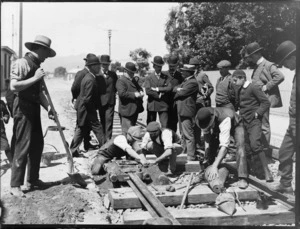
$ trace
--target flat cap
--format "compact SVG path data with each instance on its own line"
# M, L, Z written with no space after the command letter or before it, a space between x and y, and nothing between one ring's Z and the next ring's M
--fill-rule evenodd
M154 121L150 122L147 126L146 130L148 131L146 132L158 132L156 131L160 130L160 124L158 122Z
M127 134L129 134L133 139L137 140L141 140L145 134L145 129L140 126L131 126L128 130Z
M237 69L239 70L235 70L232 75L232 77L245 77L246 79L246 74L243 70Z
M231 65L231 62L227 60L223 60L221 61L217 64L218 69L219 68L223 68L232 66Z

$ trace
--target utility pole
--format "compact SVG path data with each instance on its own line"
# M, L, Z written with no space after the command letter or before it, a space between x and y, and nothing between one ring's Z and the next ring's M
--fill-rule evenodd
M22 56L22 45L23 41L22 43L23 29L23 5L21 1L20 3L20 14L19 29L19 58L23 57Z
M108 31L109 45L109 55L111 58L111 41L112 31L110 28Z

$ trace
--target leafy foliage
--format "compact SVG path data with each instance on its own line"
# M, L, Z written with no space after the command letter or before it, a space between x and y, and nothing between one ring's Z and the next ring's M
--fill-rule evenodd
M64 77L67 73L67 72L66 68L62 67L57 67L56 69L55 67L54 73L54 77Z
M148 59L152 56L150 55L152 54L145 49L139 48L132 51L131 50L129 55L133 61L137 64L138 72L139 76L144 77L146 73L147 70L149 70L149 64Z
M180 3L178 7L171 9L165 30L166 34L165 37L170 53L178 55L185 64L192 57L197 56L201 62L202 69L215 69L218 62L223 59L227 59L231 61L234 66L240 65L240 52L243 47L252 42L257 41L264 49L263 53L266 58L272 61L277 46L283 41L288 39L294 41L296 38L296 11L293 3L283 4L282 2L270 3L257 2L249 3L208 2L200 3Z

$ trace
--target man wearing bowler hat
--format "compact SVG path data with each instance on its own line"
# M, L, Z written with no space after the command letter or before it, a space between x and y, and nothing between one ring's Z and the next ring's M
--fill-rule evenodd
M256 41L247 45L245 49L244 58L248 63L256 64L251 77L253 83L258 85L261 89L266 95L271 104L270 108L274 108L282 107L282 102L278 85L284 80L284 76L277 68L275 64L265 59L262 55L262 49ZM271 134L269 118L270 112L269 108L264 114L262 121L263 141L264 147L264 151L268 154L272 151L269 147Z
M97 110L99 106L99 94L98 87L95 75L99 72L100 68L100 61L96 56L92 56L87 59L86 65L88 69L88 73L84 76L82 80L80 89L80 93L76 102L75 107L77 114L77 124L74 136L70 146L70 148L72 155L77 156L79 155L78 149L82 141L84 136L91 130L93 131L99 143L100 148L105 142L103 131L101 124L98 119Z
M205 107L210 107L211 105L211 99L210 97L214 90L213 86L210 81L208 77L201 69L200 60L196 57L194 57L189 60L189 64L195 66L196 70L195 76L198 84L198 91L196 103L196 110L198 111L200 108ZM201 128L200 128L196 125L195 124L194 129L194 130L196 146L197 149L200 149L201 143Z
M89 71L87 66L86 65L83 69L77 72L74 78L74 81L71 88L72 97L72 101L71 101L74 107L75 106L76 100L78 97L80 93L80 89L81 83L83 78L88 72ZM98 147L91 145L90 142L91 138L90 135L90 131L88 131L83 141L84 145L84 149L87 151L90 149L94 149ZM96 55L91 53L88 54L87 54L86 58L82 59L85 61L86 64L88 58L95 57L96 57Z
M105 139L107 142L112 136L113 121L114 115L114 109L116 101L116 83L118 79L117 74L114 72L109 70L110 62L111 64L110 56L108 55L101 55L100 58L101 68L99 73L97 77L101 77L103 79L99 80L104 83L106 89L104 93L100 95L100 97L101 101L99 110L101 122L104 131Z
M161 124L163 128L167 127L168 120L169 98L169 93L172 89L172 85L171 85L169 77L161 71L164 64L164 62L161 56L155 56L153 60L153 67L155 71L151 73L145 78L145 82L144 84L146 92L148 96L147 109L148 112L147 117L147 124L152 121L156 121L157 114L159 115L159 119Z
M183 139L184 153L187 153L187 161L196 161L195 150L195 146L194 127L195 123L194 121L196 113L196 99L198 92L198 84L195 77L194 73L197 71L194 65L185 65L181 69L184 80L182 83L173 89L175 93L174 100L176 101L179 121L179 126L181 134Z
M179 60L177 56L171 55L170 55L167 60L167 65L168 63L169 70L165 72L164 73L168 75L172 86L172 90L176 86L182 83L183 81L182 75L178 69ZM175 132L177 131L178 116L177 111L177 106L174 100L175 92L171 91L169 95L169 102L168 115L168 119L167 128L169 128Z
M12 65L10 76L11 80L10 89L14 92L16 96L14 100L13 111L14 119L13 134L11 144L11 148L13 159L11 177L11 194L16 196L23 197L25 196L20 187L24 182L26 166L27 164L27 190L37 187L45 186L46 184L39 179L40 162L44 144L43 137L40 114L40 104L48 111L48 116L50 119L54 119L53 113L46 97L41 90L41 84L44 77L46 75L44 71L40 66L47 58L56 56L56 53L51 47L51 41L47 36L38 35L33 42L26 42L25 45L31 52L26 53L24 57L15 61Z
M294 194L293 189L291 184L293 177L293 162L292 158L296 150L296 74L293 79L293 85L291 93L289 109L289 114L290 120L289 125L279 150L279 162L280 160L279 169L281 176L280 183L270 188L273 189L272 190L287 194ZM277 63L284 66L294 72L296 68L296 45L291 41L285 41L279 45L276 51Z
M131 62L127 62L124 69L125 73L118 80L116 86L118 92L119 100L119 107L118 109L121 121L122 133L125 137L129 128L130 127L135 125L138 118L138 114L144 111L143 104L143 98L144 94L143 90L139 85L135 79L134 76L137 70L135 64Z

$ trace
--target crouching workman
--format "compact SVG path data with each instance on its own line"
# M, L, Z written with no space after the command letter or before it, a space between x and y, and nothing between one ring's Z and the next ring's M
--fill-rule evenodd
M183 148L180 144L180 138L175 132L170 129L166 128L161 128L158 122L154 121L148 124L146 129L147 131L143 138L141 146L143 154L147 154L151 153L155 154L157 158L154 162L154 164L158 164L159 169L163 172L170 174L174 174L176 170L176 161L177 155L183 152Z
M244 145L244 130L242 122L239 116L235 112L235 111L229 108L217 107L218 108L205 107L200 109L197 113L196 118L196 125L200 127L203 130L205 142L205 150L208 158L208 162L211 166L208 167L206 172L208 175L208 181L212 181L218 177L218 167L226 155L230 141L230 135L234 137L237 150L236 154L237 164L237 168L239 180L237 184L238 188L244 189L248 187L248 182L247 180L248 176L246 155Z
M100 148L96 157L92 162L91 171L93 175L105 174L104 170L103 165L108 162L114 158L120 159L122 157L128 155L135 159L144 165L148 165L149 164L143 154L138 154L141 150L141 146L140 146L142 138L145 134L145 130L139 126L131 126L128 130L126 137L123 135L119 135L114 138L110 140L106 143Z

